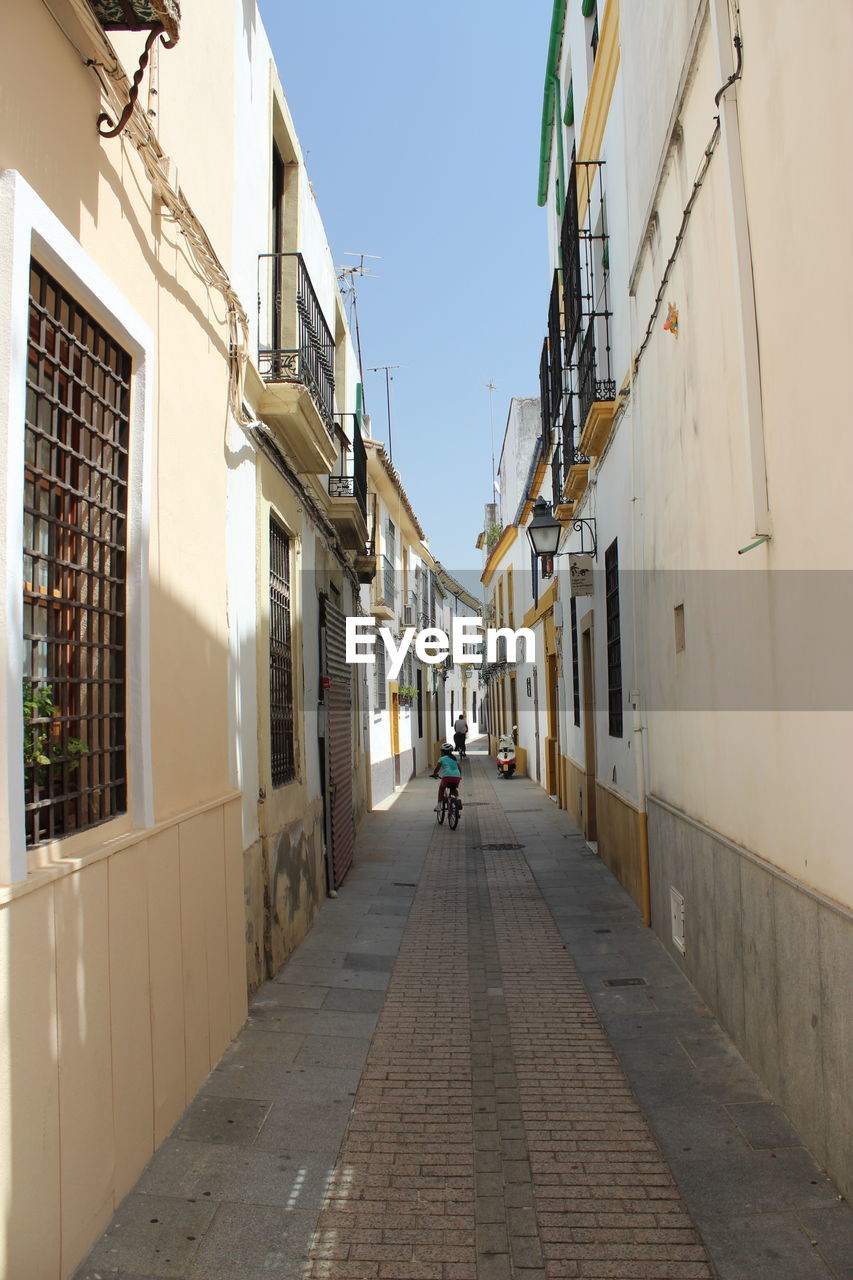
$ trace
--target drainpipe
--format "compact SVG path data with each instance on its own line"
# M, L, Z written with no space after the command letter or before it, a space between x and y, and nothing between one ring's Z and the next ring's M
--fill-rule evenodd
M736 309L740 336L742 405L747 432L754 517L754 533L759 542L768 540L771 533L767 483L765 439L761 385L760 357L752 258L738 114L736 83L741 73L741 48L739 34L733 42L729 19L729 0L710 0L713 37L716 48L721 89L717 96L724 155L728 173L728 185L736 283ZM737 67L734 63L733 48L737 49Z

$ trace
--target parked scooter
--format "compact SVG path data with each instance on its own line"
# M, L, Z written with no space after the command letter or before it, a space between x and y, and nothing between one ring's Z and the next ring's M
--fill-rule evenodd
M516 768L516 749L513 733L500 736L497 753L497 769L499 777L512 778Z

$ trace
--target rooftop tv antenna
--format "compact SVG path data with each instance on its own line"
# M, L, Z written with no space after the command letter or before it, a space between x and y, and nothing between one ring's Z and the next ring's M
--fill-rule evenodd
M386 383L386 392L388 427L388 445L389 461L393 461L391 427L391 411L390 390L391 372L402 367L395 365L394 366L386 365L371 368L367 371L374 372L384 371Z
M344 255L360 259L358 264L339 266L337 270L338 279L341 284L342 291L349 294L352 304L353 325L355 330L356 344L360 377L363 385L363 368L357 305L356 277L378 278L365 265L365 258L379 260L381 255L376 255L346 251Z
M493 393L497 389L494 383L490 381L485 386L489 393L490 432L491 446L491 472L492 478L493 500L497 491L498 495L500 491L498 487L495 466L494 430L493 419Z

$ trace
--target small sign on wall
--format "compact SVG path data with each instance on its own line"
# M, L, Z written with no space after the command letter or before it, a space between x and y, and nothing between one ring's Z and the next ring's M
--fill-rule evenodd
M569 561L571 592L572 597L593 595L593 559L591 555L581 554L570 554Z

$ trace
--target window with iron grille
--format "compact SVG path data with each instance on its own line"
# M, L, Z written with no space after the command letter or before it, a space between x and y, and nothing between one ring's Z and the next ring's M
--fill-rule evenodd
M605 552L605 575L609 723L609 735L616 737L623 737L622 680L618 556L617 539Z
M37 262L31 262L25 442L23 536L23 635L26 839L29 846L92 826L127 811L127 782L125 692L127 501L131 357Z
M272 514L270 520L270 724L271 750L271 779L273 787L282 786L296 777L295 761L291 606L290 538Z
M571 636L572 650L572 680L573 702L573 721L576 726L580 726L581 718L580 686L579 671L579 655L576 600L572 596L570 603Z
M378 711L386 710L387 704L386 661L386 652L384 644L380 639L377 643L375 649L374 677L375 683L375 691L374 708Z
M394 608L396 601L396 579L395 572L396 550L396 528L390 518L386 521L386 553L383 565L383 595L384 603L390 608Z

